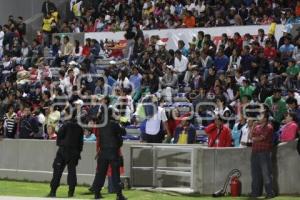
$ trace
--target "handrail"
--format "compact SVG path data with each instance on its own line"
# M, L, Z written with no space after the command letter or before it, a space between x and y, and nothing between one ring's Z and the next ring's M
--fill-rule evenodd
M193 146L187 147L182 147L166 145L157 146L152 144L148 144L150 145L132 145L130 148L131 165L130 168L132 184L134 184L134 175L133 171L135 170L148 171L152 171L152 185L155 189L158 185L157 180L157 175L162 175L163 174L173 176L189 177L190 179L190 188L192 189L194 185L194 167L195 151L199 148L191 147ZM190 166L188 167L170 167L166 166L162 167L158 166L158 160L162 157L158 157L158 151L160 150L176 150L176 153L181 152L189 153L190 155ZM140 166L136 167L134 164L133 160L133 154L134 150L139 149L144 148L151 149L153 161L152 159L152 166L144 167L145 166Z

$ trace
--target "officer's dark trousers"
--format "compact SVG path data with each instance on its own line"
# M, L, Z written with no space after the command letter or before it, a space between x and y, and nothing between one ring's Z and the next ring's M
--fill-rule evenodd
M52 190L56 191L60 184L60 180L66 165L68 170L67 182L69 186L69 189L74 190L76 185L77 185L76 166L77 166L80 155L80 154L77 150L73 150L67 149L60 147L57 152L56 157L53 163L53 177L50 184Z
M120 176L120 168L121 160L119 155L119 151L116 147L116 149L112 148L113 149L102 149L97 161L98 167L95 178L94 185L93 184L96 193L99 193L104 184L109 164L111 165L112 169L112 177L113 187L115 188L117 195L120 195L122 192Z

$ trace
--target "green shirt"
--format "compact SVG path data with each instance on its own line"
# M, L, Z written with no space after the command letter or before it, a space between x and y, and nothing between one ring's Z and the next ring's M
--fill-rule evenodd
M265 101L265 103L270 109L273 113L274 119L276 122L281 123L287 111L287 105L284 99L282 98L275 103L273 101L273 96L269 96Z
M287 67L286 71L288 75L293 76L295 76L299 74L300 70L300 69L299 65L295 65L291 67Z
M242 99L243 96L250 96L252 99L252 96L255 90L255 87L250 85L250 86L245 87L243 86L239 88L240 99Z

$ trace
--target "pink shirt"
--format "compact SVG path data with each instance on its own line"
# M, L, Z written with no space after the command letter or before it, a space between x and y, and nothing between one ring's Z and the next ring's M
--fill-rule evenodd
M281 132L282 130L280 137L280 141L283 142L287 142L292 141L296 139L296 135L298 130L298 125L293 121L288 123L283 126Z

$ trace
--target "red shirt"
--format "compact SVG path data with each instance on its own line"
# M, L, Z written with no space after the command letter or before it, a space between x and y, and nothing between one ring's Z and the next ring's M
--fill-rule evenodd
M265 152L272 151L273 137L273 128L271 124L269 124L264 126L260 125L257 125L254 129L252 133L252 139L253 137L257 138L261 138L261 140L260 141L252 140L252 152Z
M211 124L204 129L205 133L209 136L208 141L208 147L231 147L232 145L232 141L230 129L225 125L222 126L221 131L216 127L215 123L213 123Z
M82 53L83 56L88 57L90 54L90 47L85 45L83 48Z
M275 48L273 47L268 47L270 48L266 47L264 50L264 56L268 59L272 59L272 60L276 58L277 56L277 52Z

